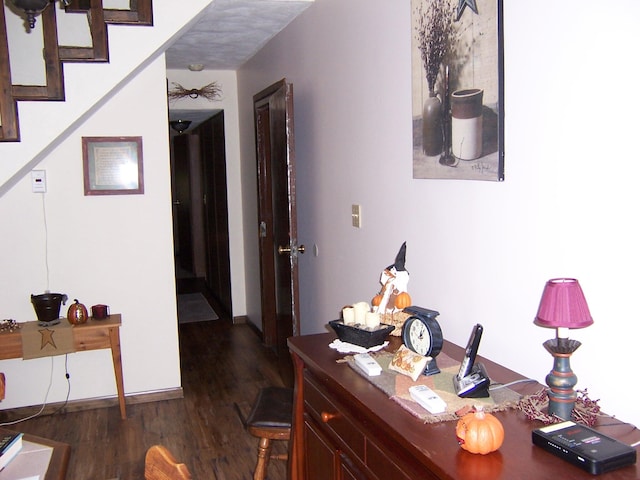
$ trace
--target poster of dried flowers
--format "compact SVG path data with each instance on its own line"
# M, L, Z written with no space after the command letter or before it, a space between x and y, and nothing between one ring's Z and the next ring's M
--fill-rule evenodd
M412 106L413 128L413 179L454 179L500 181L504 180L504 118L502 0L411 0L412 20Z

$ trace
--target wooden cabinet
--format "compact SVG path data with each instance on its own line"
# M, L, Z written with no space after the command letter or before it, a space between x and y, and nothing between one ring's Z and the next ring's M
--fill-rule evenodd
M304 408L306 467L306 478L339 480L346 479L379 479L409 480L413 478L401 461L392 457L384 443L384 433L360 420L357 412L352 412L349 406L339 401L307 370L304 374ZM422 472L419 478L427 480L433 478Z
M541 478L590 479L591 475L532 444L530 431L541 426L539 422L530 421L516 409L495 413L505 427L505 442L499 451L488 455L473 455L459 448L455 434L455 422L424 424L387 397L381 390L340 360L343 355L329 348L334 334L318 334L288 339L296 371L296 391L291 450L291 479L296 480L430 480L445 479L468 480L481 478L485 480ZM640 440L640 431L610 417L603 417L599 430L630 445ZM518 374L488 360L482 360L494 382L506 383L521 378ZM640 469L635 465L606 473L607 480L640 479ZM452 358L462 358L464 349L446 342L443 351ZM524 394L534 393L543 387L539 384L524 383L513 388ZM394 336L388 349L393 351L399 347L400 340Z

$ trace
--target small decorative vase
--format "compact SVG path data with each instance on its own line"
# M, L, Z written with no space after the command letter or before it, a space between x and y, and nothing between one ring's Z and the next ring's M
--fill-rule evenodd
M423 108L423 151L426 156L435 156L440 155L443 149L443 133L442 110L442 105L441 101L436 95L432 89L428 97L425 101Z

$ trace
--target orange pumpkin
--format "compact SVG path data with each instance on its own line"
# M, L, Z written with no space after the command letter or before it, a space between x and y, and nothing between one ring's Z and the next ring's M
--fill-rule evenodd
M502 444L504 439L504 429L500 421L493 415L485 412L481 410L464 415L458 422L456 426L456 435L461 448L471 453L486 454L498 450Z
M88 318L88 312L85 306L76 299L74 299L74 303L69 307L67 314L67 318L70 323L74 325L81 324L86 322Z
M410 295L406 292L400 292L396 297L394 302L394 306L399 310L402 310L412 304L412 300Z
M372 302L372 306L376 307L380 305L381 302L383 297L381 294L377 294L377 295L373 297Z

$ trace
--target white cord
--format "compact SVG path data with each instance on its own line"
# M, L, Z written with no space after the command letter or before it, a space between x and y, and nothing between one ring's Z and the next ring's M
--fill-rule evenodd
M49 268L48 247L48 231L46 210L45 197L45 193L41 193L42 203L43 216L43 220L45 240L45 258L46 280L46 288L45 292L49 293L50 289L50 272Z
M495 384L490 386L489 389L491 391L496 390L502 388L506 388L513 385L520 383L537 382L536 380L532 379L522 379L514 381L504 384Z
M46 408L48 396L51 388L53 379L53 374L54 358L52 355L51 360L51 367L49 384L47 388L43 404L38 412L28 417L16 420L10 422L0 423L0 426L14 425L20 423L24 421L29 420L38 416L43 413L45 406Z

